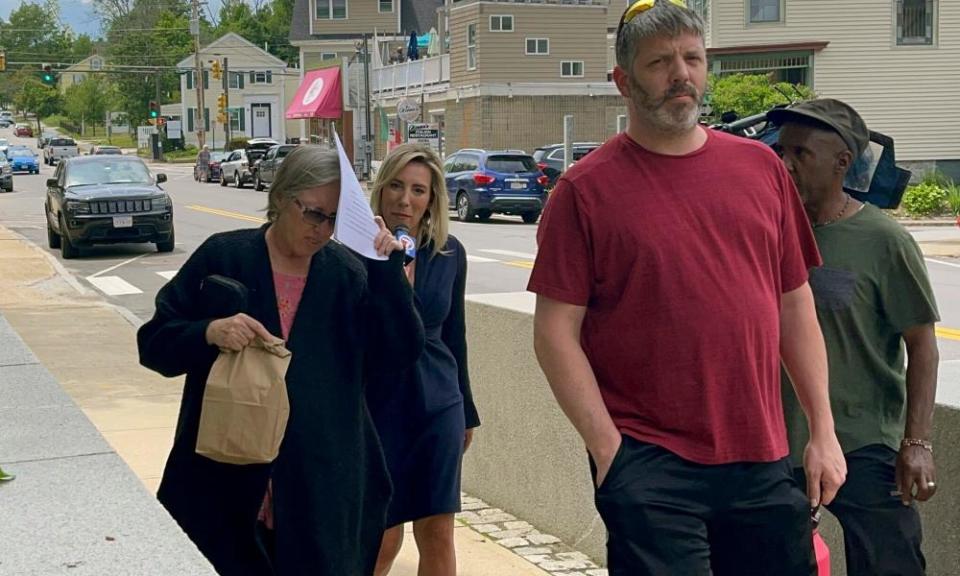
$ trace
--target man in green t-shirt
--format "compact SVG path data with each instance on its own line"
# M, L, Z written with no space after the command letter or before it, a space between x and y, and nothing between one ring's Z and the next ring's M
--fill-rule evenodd
M878 208L856 201L841 186L848 169L869 147L869 131L857 111L840 101L822 98L768 113L769 119L780 126L779 151L798 188L811 221L824 264L811 272L810 281L828 354L830 395L837 434L847 460L848 479L828 508L839 520L844 532L848 576L923 575L925 570L920 517L913 500L926 501L936 492L936 474L930 438L936 387L938 355L934 324L939 318L920 249L908 232ZM802 410L785 374L783 400L792 456L799 467L808 431ZM795 468L798 478L803 484L803 468ZM910 367L905 369L904 346Z

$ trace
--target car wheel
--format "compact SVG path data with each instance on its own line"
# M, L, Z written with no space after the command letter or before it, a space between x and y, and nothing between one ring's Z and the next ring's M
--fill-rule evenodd
M457 198L457 214L460 221L466 221L471 220L476 216L476 212L473 209L469 197L465 192L461 192Z
M173 251L175 246L175 234L172 228L168 240L156 243L157 250L161 253L168 253Z
M540 211L536 211L532 212L526 212L521 215L524 223L531 224L536 223L540 215Z
M60 237L61 241L61 252L63 259L73 259L79 256L79 249L70 239L66 232L67 228L65 220L61 216L60 221L60 227L61 233Z
M225 177L225 173L221 172L220 177L220 186L222 187L226 187L227 185Z
M234 172L233 181L235 188L239 189L243 187L243 185L240 174L238 172Z
M60 235L55 232L50 224L49 219L47 222L47 235L48 247L52 249L59 249L61 246L61 239Z

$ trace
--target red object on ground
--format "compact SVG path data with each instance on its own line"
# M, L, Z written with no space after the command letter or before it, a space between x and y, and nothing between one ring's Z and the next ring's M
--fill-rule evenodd
M828 547L825 542L819 534L819 532L815 530L813 533L814 548L816 556L818 572L817 571L818 576L830 576L831 571L830 558L830 552Z

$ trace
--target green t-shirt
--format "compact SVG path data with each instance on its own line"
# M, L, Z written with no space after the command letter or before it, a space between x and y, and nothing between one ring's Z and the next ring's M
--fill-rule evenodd
M823 267L812 269L809 281L814 295L818 319L824 336L828 356L830 397L838 437L845 454L872 444L883 444L897 450L904 431L906 411L905 358L902 332L909 327L939 321L938 312L920 248L905 229L875 206L866 204L858 213L844 220L813 229L823 260ZM806 419L785 372L782 385L785 416L791 452L795 464L799 464L808 438Z

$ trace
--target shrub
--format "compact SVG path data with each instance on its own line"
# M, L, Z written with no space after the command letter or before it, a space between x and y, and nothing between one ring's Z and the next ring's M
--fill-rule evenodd
M956 216L960 216L960 185L951 183L947 188L946 199L946 203L951 213Z
M247 148L247 138L234 138L229 141L225 146L224 151L230 151Z
M918 217L935 215L941 213L945 208L948 194L945 188L931 182L923 182L915 186L908 188L902 200L902 206L908 215Z

